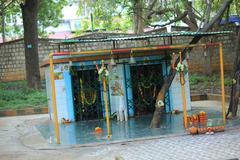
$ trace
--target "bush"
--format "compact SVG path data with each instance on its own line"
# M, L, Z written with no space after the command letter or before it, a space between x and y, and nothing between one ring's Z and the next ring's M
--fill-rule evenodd
M0 82L0 91L1 89L0 96L0 109L17 109L29 107L37 107L46 106L47 104L47 99L46 90L42 89L38 90L31 89L27 87L26 81L16 81L12 82Z
M189 76L190 85L193 85L191 86L196 85L199 83L203 82L207 82L208 81L208 77L206 76L194 74L193 74Z

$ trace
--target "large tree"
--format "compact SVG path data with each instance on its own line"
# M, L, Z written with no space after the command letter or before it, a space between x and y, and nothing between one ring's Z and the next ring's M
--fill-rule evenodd
M25 0L25 2L20 4L22 12L23 23L24 31L24 40L25 56L26 76L28 87L33 88L40 88L40 72L39 67L38 46L38 21L40 25L41 24L44 24L41 26L50 26L51 24L56 26L59 22L59 18L55 16L60 16L59 12L61 12L61 9L64 3L59 4L60 8L56 6L57 3L57 1L53 1L41 0L43 1L35 0ZM44 28L40 28L43 29L40 31L44 31ZM39 10L43 10L40 13ZM40 18L43 21L39 21ZM55 12L50 11L55 10ZM53 7L55 6L57 7L55 8ZM45 20L43 18L44 16Z
M103 29L109 31L120 31L118 30L125 32L131 29L132 23L132 18L129 14L129 7L131 3L130 1L124 0L93 0L70 0L71 5L78 5L79 7L78 11L78 15L82 17L81 22L81 29L75 34L80 35L83 31L90 30L93 28L94 30L99 29ZM92 22L91 20L92 17Z
M28 86L32 88L40 88L40 72L39 67L38 48L38 14L39 0L25 0L25 2L20 5L21 7L23 20L24 32L24 40L25 56L26 76Z
M234 0L225 0L220 7L214 16L210 19L209 17L211 9L211 1L207 0L207 5L205 15L202 19L202 22L204 19L204 24L202 28L200 28L201 26L198 27L195 18L196 16L191 8L194 8L191 6L191 2L186 1L185 4L186 7L185 7L188 17L184 17L183 20L184 23L188 24L191 29L191 30L195 31L198 30L204 32L205 32L211 29L215 23L219 21L222 17L232 2ZM167 79L165 81L161 89L158 94L156 102L155 109L153 116L153 118L151 122L150 127L155 128L159 127L161 114L162 114L163 108L158 106L158 102L160 101L164 101L166 92L167 92L176 74L176 72L175 70L171 70L169 75ZM198 36L194 37L190 43L190 44L194 44L198 42L202 37L201 36ZM185 48L182 52L183 54L183 58L185 58L185 54L186 50ZM179 61L179 59L177 59L175 66ZM179 10L177 7L177 12L179 12Z
M63 17L62 12L62 8L67 4L67 0L8 0L1 0L1 9L0 13L1 17L1 29L3 42L5 39L5 35L17 37L24 35L25 56L26 68L26 75L27 83L30 88L40 88L40 75L38 57L38 38L40 32L40 36L45 36L45 29L50 26L57 27L60 22L62 17ZM22 25L19 25L20 22L16 22L22 18L24 33L22 33Z
M178 24L182 22L188 25L191 31L200 31L205 32L210 30L213 26L215 24L221 20L224 15L228 15L230 12L235 13L239 12L239 0L234 0L234 4L230 6L233 0L218 0L220 1L212 0L193 1L189 0L137 0L123 1L123 3L117 3L119 0L110 0L114 5L119 4L122 9L126 9L129 16L132 16L134 22L133 27L135 33L139 34L143 32L143 28L147 25L155 27L162 27L171 24ZM165 81L157 97L155 110L152 121L150 126L154 128L159 126L160 119L163 109L157 106L157 101L164 101L165 95L169 88L175 76L176 72L175 70L171 70L169 75ZM190 43L193 44L198 43L202 36L195 36ZM100 16L105 15L103 10L99 10L98 15ZM185 54L186 48L183 51L183 58L185 58ZM109 15L113 15L117 11L116 9ZM90 2L94 2L94 0L87 0ZM176 62L176 65L179 61L179 58ZM114 8L118 8L119 7L114 6ZM95 13L95 6L93 10ZM102 2L107 0L101 0ZM108 8L112 8L109 5ZM195 4L192 3L195 2Z

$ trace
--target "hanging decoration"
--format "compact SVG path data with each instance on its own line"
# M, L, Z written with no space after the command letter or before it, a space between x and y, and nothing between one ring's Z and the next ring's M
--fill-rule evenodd
M73 76L77 76L78 72L77 74L77 70L76 67L72 66L71 66L69 68L70 75Z
M97 64L96 63L96 68L98 72L99 77L98 78L99 81L102 81L105 76L106 82L108 82L109 76L109 72L107 67L105 67L104 62L102 59L102 64L100 70L99 68Z
M172 66L171 64L172 69L175 69L176 55L173 51L172 56Z
M84 99L85 103L89 106L94 104L96 101L96 91L91 91L87 94L86 92L84 95Z
M178 72L180 73L181 71L185 73L183 74L187 74L188 73L188 69L189 63L188 65L188 60L187 60L187 64L186 66L183 62L182 64L182 61L179 62L175 68L176 59L176 55L174 52L172 55L172 66L171 64L172 68L173 69L174 69ZM186 59L188 59L187 57L189 56L187 54Z
M184 64L179 62L177 65L177 67L175 68L177 72L182 72L180 71L184 72L185 75L188 71L187 66Z
M153 90L153 95L152 93L153 97L152 97L154 100L156 93L155 95L156 90L156 86L153 82L153 73L149 76L151 77L145 78L143 75L140 79L138 83L138 89L143 102L147 105L150 105L152 100L152 98L150 101L148 101L145 99L144 92L147 92L147 90L150 91L150 89L153 85L154 89ZM150 98L149 96L148 98Z
M188 69L190 67L189 60L189 51L187 51L186 54L186 65Z
M97 91L91 88L87 90L84 90L83 86L83 82L81 78L80 80L80 84L81 88L80 94L82 106L86 105L85 104L89 106L93 105L96 101L96 99Z

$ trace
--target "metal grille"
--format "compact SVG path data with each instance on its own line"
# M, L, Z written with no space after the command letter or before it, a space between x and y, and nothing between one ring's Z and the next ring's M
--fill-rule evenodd
M155 109L155 104L157 95L163 83L162 66L161 64L155 64L151 65L133 66L131 66L132 87L133 91L133 99L136 115L142 114L153 113Z
M84 70L82 67L79 71L76 67L72 67L72 77L73 85L74 103L74 107L76 120L84 120L101 119L103 114L102 113L101 95L100 92L100 84L99 84L97 71L93 69L91 70Z
M171 108L170 96L169 91L167 91L165 97L165 110L166 112L166 107L168 107L168 111L169 111L173 110ZM165 62L165 66L166 72L165 70L166 74L164 77L166 79L168 76L169 75L168 70L168 61L166 58Z

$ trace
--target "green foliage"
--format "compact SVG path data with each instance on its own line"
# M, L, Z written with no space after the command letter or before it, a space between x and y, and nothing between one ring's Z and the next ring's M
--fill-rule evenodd
M14 1L10 6L3 10L0 11L3 12L5 20L5 35L11 37L14 35L16 36L22 37L23 35L21 30L17 23L17 19L20 18L21 18L21 10L18 2L16 1ZM2 5L7 5L9 2L1 0L0 0ZM2 21L2 16L0 16L0 21ZM1 24L0 29L2 32L2 26Z
M240 1L238 0L233 0L233 1L230 6L229 11L229 15L240 15L239 13ZM224 0L212 0L211 17L215 15L214 14L218 11L222 4L223 4ZM199 12L203 14L206 8L206 4L205 1L195 1L195 7ZM228 13L226 11L223 17L224 18L226 18Z
M68 3L68 1L66 0L41 0L39 6L38 16L39 26L39 33L40 35L44 35L45 33L45 29L50 26L55 27L57 27L61 21L62 17L63 17L62 12L63 7L67 5Z
M119 0L100 0L96 1L90 0L86 0L88 1L80 1L79 4L79 8L78 12L79 16L83 15L85 9L91 10L91 11L87 17L83 18L81 22L82 27L81 30L76 32L77 35L81 34L82 32L87 30L91 30L91 22L90 13L94 14L93 15L93 23L94 29L105 29L108 31L114 31L112 30L125 32L132 28L132 18L130 14L129 16L128 9L129 5L130 2L123 1ZM84 8L84 7L86 3L87 7L88 8Z
M207 82L208 81L208 77L203 75L193 74L192 73L189 77L189 81L191 86L193 85L197 85L199 83L203 82Z
M232 78L228 77L225 77L224 81L224 85L227 86L231 86L232 84Z
M41 37L45 37L46 35L45 29L50 26L57 27L61 21L62 16L63 18L62 11L63 7L67 5L68 4L68 0L40 0L39 5L38 18L38 22L39 36ZM18 35L19 37L23 37L23 30L22 25L19 24L19 19L22 19L22 15L20 5L21 1L13 1L10 6L3 10L5 17L6 29L5 27L6 34L7 36L12 37ZM7 2L3 4L7 5L9 3ZM2 17L0 17L0 21L2 21Z
M221 87L221 80L220 75L215 73L211 76L207 76L202 74L191 74L189 77L190 87L191 85L194 89L194 85L195 86L199 84L203 85L204 87L211 86L215 84L217 87ZM225 75L224 80L224 85L228 87L232 85L232 79L229 75Z
M18 109L28 107L45 107L47 104L47 100L46 91L44 90L39 90L29 89L27 86L26 81L16 81L14 82L1 82L0 85L0 109Z

